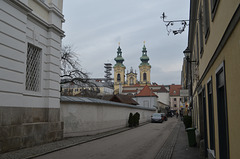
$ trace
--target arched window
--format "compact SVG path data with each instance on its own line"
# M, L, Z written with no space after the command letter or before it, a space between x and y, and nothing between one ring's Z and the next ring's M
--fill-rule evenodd
M121 80L120 74L117 74L117 81L120 82Z
M143 81L147 81L147 74L145 73L143 73Z
M132 78L130 78L130 85L134 85L134 79Z

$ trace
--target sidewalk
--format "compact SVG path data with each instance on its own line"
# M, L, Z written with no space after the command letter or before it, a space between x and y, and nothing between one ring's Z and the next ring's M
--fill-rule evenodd
M173 151L171 159L200 159L200 155L199 150L197 147L189 147L188 142L188 138L186 130L185 132L185 127L182 121L179 121L180 128L178 134L177 140Z
M102 138L119 133L120 133L128 130L132 128L124 128L116 130L107 132L95 135L90 136L76 137L63 139L63 140L45 144L28 148L23 149L6 153L2 154L0 154L0 159L28 159L43 155L49 153L53 152L70 147L85 143ZM197 147L189 147L188 144L188 140L186 131L182 121L179 120L171 133L157 155L156 155L155 159L192 159L192 158L196 159L200 159L198 149ZM148 123L144 123L139 126L144 125Z
M163 146L155 157L154 159L200 159L200 156L199 151L197 147L189 147L188 142L188 138L186 130L185 132L185 127L183 123L179 118L177 122L177 124L165 142Z

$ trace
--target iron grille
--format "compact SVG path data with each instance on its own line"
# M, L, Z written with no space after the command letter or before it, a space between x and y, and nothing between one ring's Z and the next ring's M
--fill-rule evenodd
M26 70L26 90L32 91L36 91L36 92L40 90L40 74L41 58L41 49L33 45L29 44L28 45L27 53Z

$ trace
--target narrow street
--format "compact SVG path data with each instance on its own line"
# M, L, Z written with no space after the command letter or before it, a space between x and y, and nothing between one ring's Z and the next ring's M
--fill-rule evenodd
M62 150L58 151L42 156L35 158L38 159L56 159L54 158L63 159L113 159L111 158L118 159L153 159L159 151L169 135L177 123L177 119L173 117L162 123L152 123L136 128L117 134L97 140Z

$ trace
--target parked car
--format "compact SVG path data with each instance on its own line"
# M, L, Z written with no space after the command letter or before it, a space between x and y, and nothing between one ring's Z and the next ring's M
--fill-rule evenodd
M163 121L163 114L159 113L154 113L151 117L151 121L152 123L157 122L162 123Z
M164 122L165 121L169 120L167 119L167 115L164 113L159 113L162 114Z

